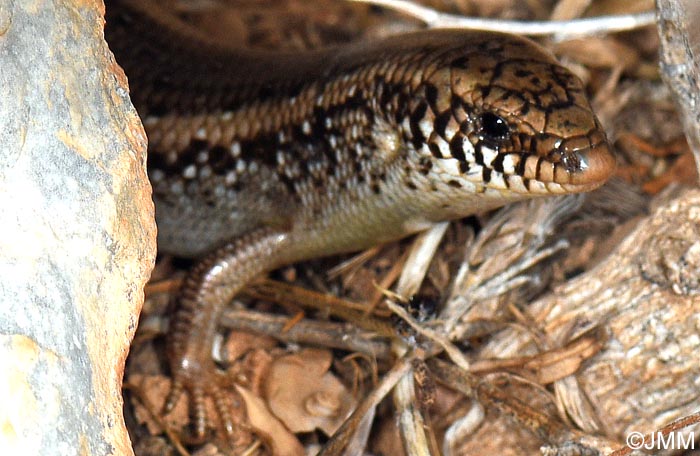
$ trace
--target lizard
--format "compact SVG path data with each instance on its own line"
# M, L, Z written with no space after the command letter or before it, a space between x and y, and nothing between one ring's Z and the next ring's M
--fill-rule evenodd
M378 40L297 53L252 51L218 44L149 2L118 0L107 2L105 35L112 51L129 78L130 94L148 135L148 170L155 204L159 251L198 260L183 282L169 337L169 357L173 384L165 407L168 412L184 392L189 396L196 436L203 435L208 422L203 401L212 397L225 432L231 436L233 425L211 352L218 319L225 305L254 277L287 264L318 257L357 251L419 232L437 222L456 219L529 198L589 191L603 184L615 169L615 159L605 134L588 101L583 83L543 48L527 38L498 33L448 29L420 31Z

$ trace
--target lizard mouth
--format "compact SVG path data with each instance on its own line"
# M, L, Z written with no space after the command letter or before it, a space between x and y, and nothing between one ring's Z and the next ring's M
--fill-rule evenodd
M518 164L516 174L522 181L523 186L528 193L549 194L578 193L592 190L600 186L608 180L615 170L616 162L610 146L603 132L599 130L595 130L585 135L563 138L540 138L536 147L537 153L523 157Z
M609 144L603 132L599 130L595 130L587 135L568 138L562 141L561 145L551 153L554 162L552 167L553 173L550 177L552 181L561 185L568 191L587 191L598 187L607 181L613 173L616 167L616 161Z

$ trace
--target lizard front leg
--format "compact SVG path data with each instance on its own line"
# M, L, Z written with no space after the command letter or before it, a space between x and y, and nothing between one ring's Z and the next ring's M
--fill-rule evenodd
M237 239L214 251L198 263L185 278L179 296L178 307L169 331L168 352L173 383L165 405L165 413L171 412L183 391L189 396L190 412L194 419L195 436L201 439L204 435L207 423L205 400L208 396L213 399L224 431L229 438L233 436L233 423L221 385L222 373L217 370L211 355L215 330L224 306L254 277L284 263L283 254L288 243L288 234L269 228L261 228Z

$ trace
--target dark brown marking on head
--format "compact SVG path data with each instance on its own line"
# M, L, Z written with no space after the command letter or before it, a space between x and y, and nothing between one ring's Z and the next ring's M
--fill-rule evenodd
M445 132L447 125L452 117L452 113L450 110L446 110L437 116L434 121L434 128L436 133L445 139Z
M409 120L413 143L416 148L418 148L424 143L426 139L422 132L418 123L422 120L426 113L428 108L428 104L424 101L421 101L411 114Z
M451 61L450 66L451 67L457 69L462 69L466 70L470 68L471 65L469 56L461 56Z
M526 101L525 100L520 110L520 115L524 116L527 115L530 110L530 103Z
M428 144L429 149L432 155L437 158L440 159L444 158L441 151L439 147L436 143L432 142Z
M486 183L490 182L492 170L489 168L485 166L482 169L482 179L484 183Z
M465 103L463 99L458 96L454 94L452 94L450 100L450 111L455 112L466 109L464 108Z
M428 103L433 110L437 110L436 109L438 94L438 89L433 85L425 82L424 86L425 96Z
M484 166L483 154L482 153L481 148L481 144L476 144L474 147L474 157L476 164L483 166Z
M460 161L461 162L466 160L463 149L464 143L464 138L461 134L456 134L452 139L449 144L452 157Z
M529 152L524 151L520 153L520 160L515 170L515 174L519 176L523 176L525 175L526 163L527 158L530 154Z
M529 76L532 76L533 74L530 70L522 69L517 69L514 74L518 77L521 78L525 78Z
M507 154L501 153L497 154L493 161L491 165L494 171L501 173L505 172L504 171L503 165L504 159Z

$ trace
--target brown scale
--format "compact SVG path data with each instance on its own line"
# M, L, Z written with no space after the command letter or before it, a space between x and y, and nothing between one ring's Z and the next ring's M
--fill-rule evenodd
M211 43L149 2L124 0L107 2L106 39L129 78L132 98L149 135L149 174L152 179L161 252L201 258L184 281L168 344L173 383L168 410L183 391L190 397L197 435L203 435L208 422L203 406L205 397L214 398L224 431L231 435L232 425L220 376L210 355L216 324L222 309L250 279L272 269L304 259L358 250L406 236L435 222L459 218L533 196L587 191L601 185L611 174L615 163L599 124L585 98L581 82L538 45L526 39L500 34L450 30L419 32L370 43L296 54L263 53L225 48Z

